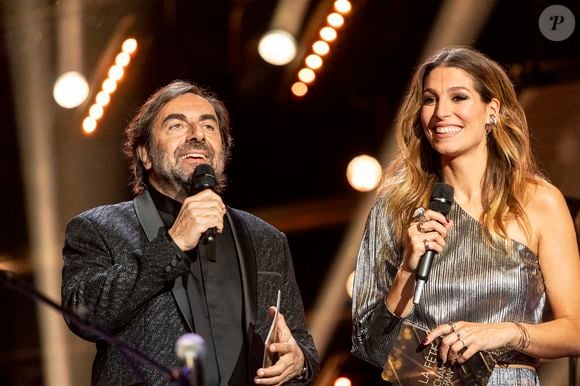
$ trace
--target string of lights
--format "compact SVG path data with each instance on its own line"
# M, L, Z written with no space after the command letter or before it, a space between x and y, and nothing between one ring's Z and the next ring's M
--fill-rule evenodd
M325 25L320 28L317 40L313 42L310 49L304 59L304 64L297 72L297 79L290 88L293 95L297 97L301 97L305 96L316 79L318 70L322 68L324 62L323 58L328 57L331 51L332 46L338 38L339 32L345 24L346 16L352 11L352 6L349 0L335 0L333 6L327 16Z
M107 73L107 78L102 82L100 91L95 96L94 103L89 107L87 116L82 120L82 130L87 135L93 134L97 128L99 120L104 116L105 109L110 103L112 94L117 90L118 85L125 74L126 69L130 63L132 57L135 53L138 45L136 39L132 38L128 38L121 44L121 49L115 58L114 63L110 67Z

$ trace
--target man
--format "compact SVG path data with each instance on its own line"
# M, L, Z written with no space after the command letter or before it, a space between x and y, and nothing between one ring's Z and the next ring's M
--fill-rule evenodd
M192 331L204 337L206 352L201 365L206 385L310 384L319 367L316 348L305 326L303 306L295 278L287 240L283 234L265 222L245 212L226 207L218 194L210 189L190 195L192 175L198 164L210 164L215 171L218 193L225 187L224 169L230 153L231 142L228 113L224 105L212 94L190 83L175 81L156 91L142 107L126 129L125 153L130 157L135 198L131 201L94 208L73 218L67 228L63 253L64 259L62 297L65 308L87 312L89 320L168 368L179 367L174 345L181 335ZM96 385L168 384L167 376L124 355L119 350L69 322L71 329L81 337L96 342L97 352L93 368L92 383ZM263 368L264 347L279 289L281 294L280 313L275 331L278 342L268 346L270 354L279 359L271 366ZM213 228L218 232L214 242L204 241L203 234Z

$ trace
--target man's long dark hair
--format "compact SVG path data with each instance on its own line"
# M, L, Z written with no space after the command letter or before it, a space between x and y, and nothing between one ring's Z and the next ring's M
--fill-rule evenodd
M212 106L216 112L222 140L224 163L230 159L232 142L229 113L223 103L218 99L214 93L190 82L180 80L176 80L157 90L141 107L125 130L126 139L123 145L123 150L129 159L129 167L131 174L130 185L132 192L136 195L142 192L145 185L146 171L137 153L138 147L143 145L149 150L153 124L160 110L170 101L181 95L189 93L197 95L207 100Z

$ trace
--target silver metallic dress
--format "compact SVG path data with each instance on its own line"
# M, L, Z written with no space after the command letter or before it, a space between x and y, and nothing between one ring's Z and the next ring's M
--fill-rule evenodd
M448 217L455 221L446 238L446 246L443 252L434 259L429 280L425 285L420 304L416 305L407 319L428 329L453 321L465 321L481 323L508 322L541 323L546 303L546 294L537 256L523 244L511 240L508 250L494 249L484 242L480 223L454 203ZM401 244L395 239L393 231L393 217L383 196L377 200L369 215L358 255L353 294L353 354L377 366L382 368L396 340L403 320L392 314L385 306L384 299L402 262L403 252ZM539 385L538 374L528 369L496 367L488 385ZM538 367L538 360L514 350L499 358L497 362L524 364Z

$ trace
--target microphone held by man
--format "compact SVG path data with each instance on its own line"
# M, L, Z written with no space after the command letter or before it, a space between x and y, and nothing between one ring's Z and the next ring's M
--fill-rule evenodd
M192 177L191 186L191 195L196 194L206 189L209 189L215 192L216 190L216 181L214 171L212 167L208 164L199 164L195 169ZM215 226L207 230L202 234L201 238L202 242L207 243L211 243L215 241L216 233Z

